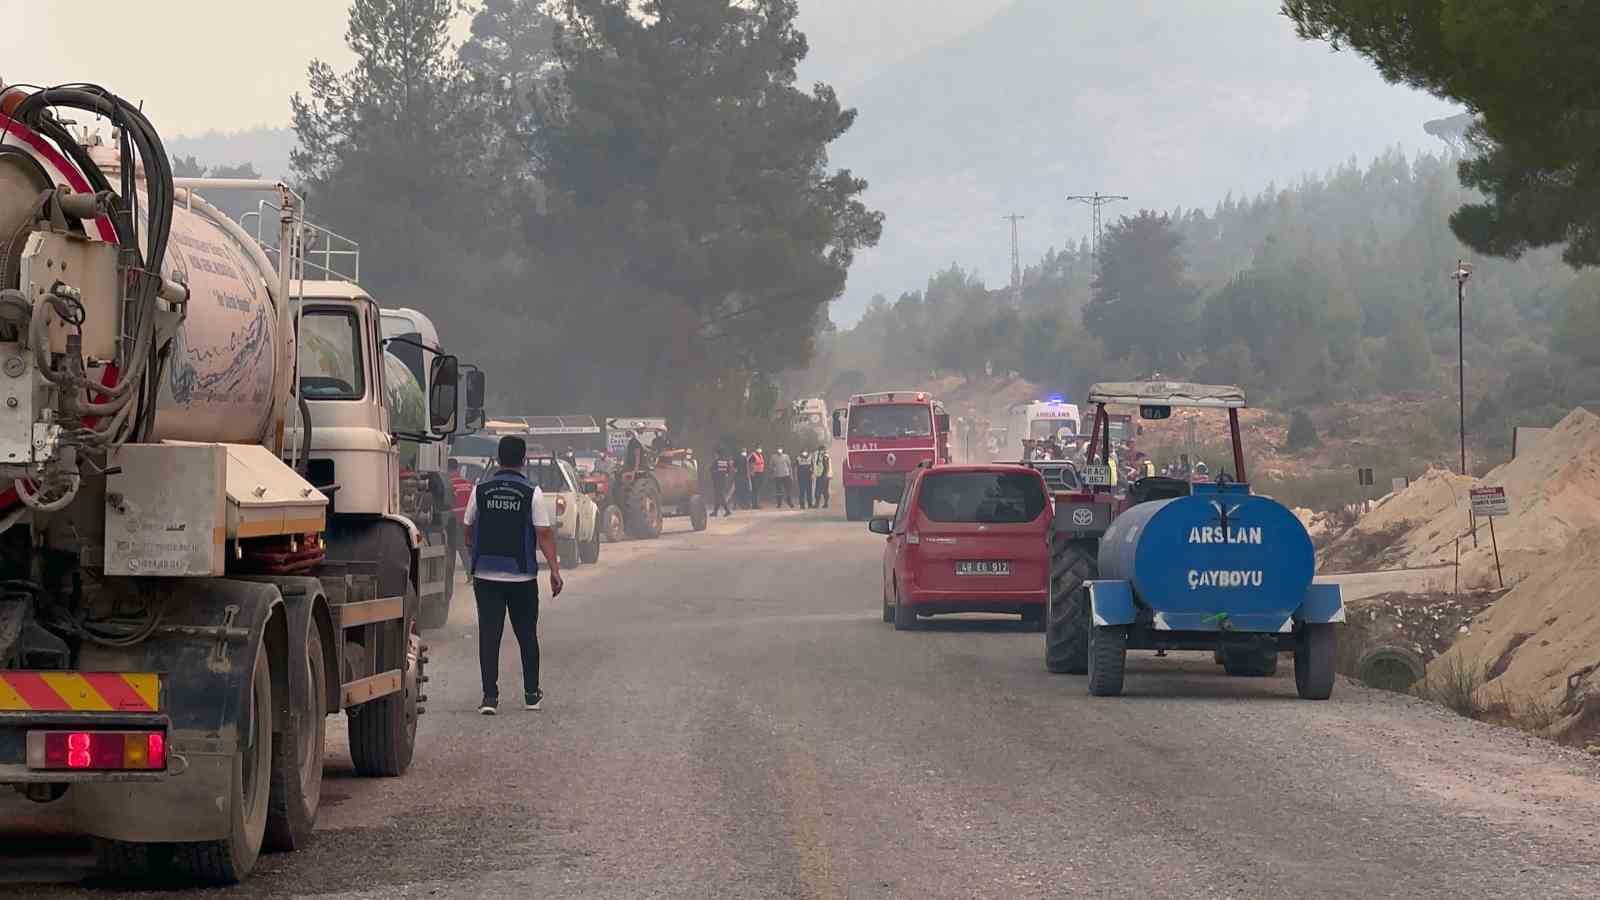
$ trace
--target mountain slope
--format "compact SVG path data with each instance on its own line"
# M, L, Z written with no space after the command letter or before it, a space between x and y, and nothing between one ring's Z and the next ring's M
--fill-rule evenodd
M856 126L834 149L832 161L870 179L869 201L890 216L880 249L861 255L835 319L852 321L871 294L915 288L934 270L954 260L977 264L993 285L1006 277L1009 233L1000 216L1021 212L1024 260L1090 231L1089 211L1064 196L1098 190L1132 197L1107 212L1213 204L1229 193L1252 192L1349 159L1370 157L1397 143L1431 147L1422 122L1453 112L1449 106L1411 90L1385 85L1363 60L1300 41L1272 3L1232 0L1180 3L1169 0L1084 4L1044 0L1021 0L963 37L897 64L842 99L860 110Z

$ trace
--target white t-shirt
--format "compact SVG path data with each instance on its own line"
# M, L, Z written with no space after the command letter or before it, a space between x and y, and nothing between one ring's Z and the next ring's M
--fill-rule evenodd
M531 519L534 528L548 528L552 525L548 509L545 505L542 490L538 485L533 486ZM473 576L485 580L515 582L534 581L534 574L521 575L486 572ZM474 526L477 518L476 487L469 496L468 503L463 514L463 525Z

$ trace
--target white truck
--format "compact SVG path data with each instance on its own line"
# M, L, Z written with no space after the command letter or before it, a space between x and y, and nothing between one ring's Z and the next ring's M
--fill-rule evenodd
M447 622L454 587L458 552L464 540L453 512L454 493L447 470L448 445L425 426L431 414L431 376L435 360L446 357L435 324L422 312L407 308L380 310L385 352L403 364L420 404L408 421L393 432L400 449L400 507L422 533L423 545L419 552L421 572L419 624L424 629L440 628ZM463 373L476 372L475 367L459 366ZM472 423L459 430L470 433Z
M411 762L424 699L426 651L417 631L423 536L399 508L399 460L381 376L384 359L379 306L354 284L320 288L308 275L307 257L321 234L305 224L301 199L272 182L173 178L159 136L137 107L94 85L37 90L0 89L0 232L11 238L0 255L0 395L0 576L0 782L43 804L71 797L66 814L94 840L99 863L113 876L170 868L200 882L231 883L249 875L263 849L296 849L310 840L320 805L326 715L347 712L351 759L360 775L400 775ZM274 197L278 254L205 202L200 192L259 191ZM430 364L427 432L440 439L456 428L458 377L455 358L437 355ZM87 145L66 128L68 119L103 121L126 138L138 161L123 159L118 144ZM481 407L482 377L465 381L465 407Z

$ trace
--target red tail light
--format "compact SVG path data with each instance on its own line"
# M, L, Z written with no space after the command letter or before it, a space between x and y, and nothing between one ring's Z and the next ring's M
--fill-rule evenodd
M135 731L53 731L49 732L29 732L27 736L27 761L29 769L64 770L131 770L160 771L166 769L165 735L161 732Z

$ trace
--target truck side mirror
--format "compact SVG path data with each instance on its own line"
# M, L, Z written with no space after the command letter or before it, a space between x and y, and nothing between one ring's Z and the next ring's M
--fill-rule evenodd
M936 416L937 429L942 433L948 433L950 429L950 415L947 413L941 413Z
M432 361L429 380L429 399L430 429L437 433L453 433L456 429L458 398L459 369L457 357L449 355L438 355Z
M845 435L845 422L846 410L842 409L837 409L832 412L832 434L835 439L844 439Z
M466 421L469 427L481 427L486 420L484 412L486 393L486 379L482 370L475 366L466 366L463 381L464 404L466 412Z

